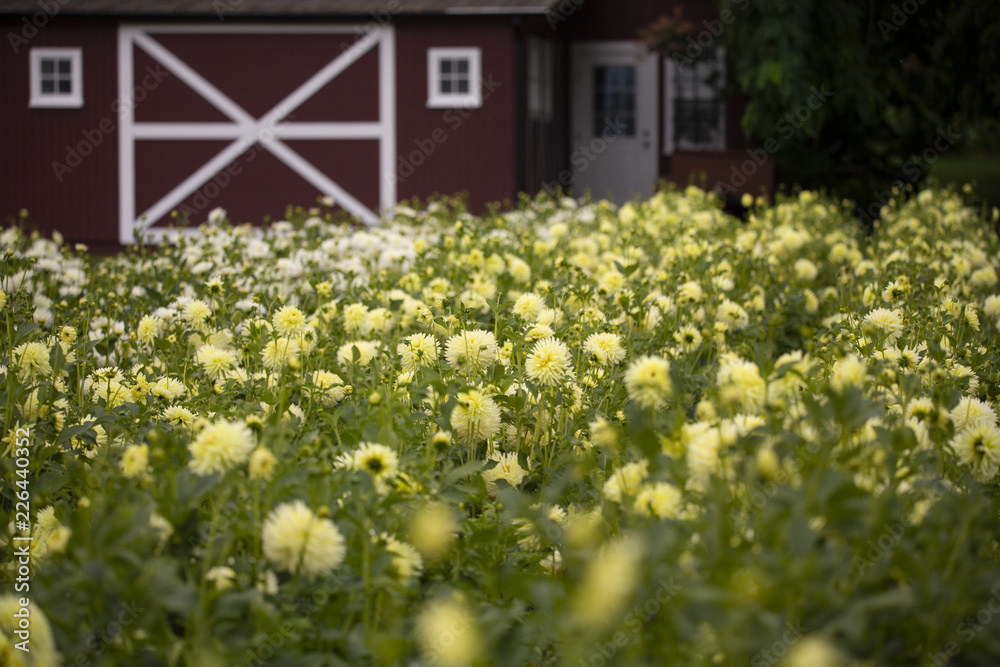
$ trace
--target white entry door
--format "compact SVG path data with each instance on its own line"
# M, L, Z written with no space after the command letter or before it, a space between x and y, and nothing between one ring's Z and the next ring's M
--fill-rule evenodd
M657 96L657 58L640 43L619 41L575 43L572 48L572 125L570 155L574 192L578 197L589 190L594 199L606 197L621 204L636 194L648 196L655 187L658 173Z

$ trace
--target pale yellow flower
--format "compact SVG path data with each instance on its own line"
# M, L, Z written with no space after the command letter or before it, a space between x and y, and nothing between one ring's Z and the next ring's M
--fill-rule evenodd
M643 485L635 497L634 508L638 513L663 519L677 518L683 508L683 496L680 490L673 485L666 482L658 482Z
M28 342L20 345L13 350L11 359L17 371L18 379L22 382L32 382L42 378L46 378L53 373L49 359L50 351L47 346L39 342Z
M600 366L614 365L620 363L626 357L626 352L621 338L618 334L610 333L594 333L587 338L584 344L584 351L593 355Z
M397 347L397 351L401 358L403 370L413 372L422 366L431 366L438 360L438 344L432 335L420 333L407 336Z
M717 375L717 381L720 399L726 404L737 411L748 412L759 412L763 408L766 391L766 385L758 366L754 363L735 356L731 356L721 362Z
M206 475L216 473L223 473L246 461L254 448L254 435L244 422L230 422L221 420L204 427L188 447L192 457L189 466L197 475Z
M525 362L525 372L530 379L541 386L555 386L572 373L573 369L569 350L565 343L554 338L547 338L536 342Z
M336 525L328 519L319 517L300 500L278 505L268 515L264 522L262 530L262 548L265 556L277 566L293 574L302 574L311 580L335 569L343 562L346 555L345 541Z
M475 617L462 595L455 594L447 598L443 598L432 601L423 609L417 619L416 625L417 637L427 664L445 667L468 667L476 663L482 655L482 642Z
M273 453L265 447L259 445L251 454L249 458L248 467L249 478L253 480L267 480L271 478L275 467L277 463L277 459Z
M630 398L643 409L657 410L665 406L672 393L673 388L670 376L670 363L661 357L647 355L639 358L631 363L625 375L625 383Z
M142 475L148 470L149 458L149 452L148 445L143 444L141 445L131 445L126 448L121 461L121 467L123 474L127 477L137 477Z
M458 393L458 403L452 410L450 422L460 441L466 444L475 444L488 439L498 432L501 422L501 415L499 407L490 396L477 389Z
M292 337L300 333L305 329L306 323L305 317L301 310L294 306L285 306L276 312L273 317L273 325L279 336L286 337Z
M993 481L1000 469L1000 429L995 424L986 422L978 422L969 426L959 433L951 442L951 447L955 452L959 462L972 468L977 479L983 482Z
M480 329L463 331L450 337L446 344L445 355L450 365L459 372L466 374L471 374L483 371L491 365L495 359L497 351L497 343L493 333Z
M200 328L212 315L211 309L203 300L192 300L183 307L182 313L182 317L187 324L193 328Z
M447 552L460 526L452 510L442 503L437 501L432 501L423 505L413 516L409 524L410 543L426 558L433 560L441 557Z
M527 473L520 465L516 452L508 452L497 456L495 466L481 473L486 483L487 491L491 498L496 496L498 491L497 480L503 480L516 489L522 482Z

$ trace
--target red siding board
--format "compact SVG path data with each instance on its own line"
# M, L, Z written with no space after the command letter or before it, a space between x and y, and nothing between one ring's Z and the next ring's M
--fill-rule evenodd
M396 33L397 67L397 154L398 200L428 196L434 193L447 194L467 193L472 210L482 211L487 203L513 198L516 194L516 140L515 129L516 107L515 46L514 33L509 25L439 27L427 25L411 26L398 25ZM485 82L482 108L467 110L427 108L427 50L432 47L460 47L477 46L482 49L482 72Z
M228 146L231 141L157 140L136 141L135 154L135 182L136 210L140 213L147 210L209 160Z
M112 108L117 96L117 28L112 22L73 23L57 17L15 53L8 48L0 59L0 79L5 85L5 94L0 97L0 146L0 219L4 224L23 207L30 212L29 225L47 233L57 228L68 239L96 245L118 243L117 107ZM32 47L82 47L84 74L84 107L77 109L29 109L29 52ZM0 21L0 34L20 33L20 19L3 17ZM56 175L52 163L64 164L70 171Z
M133 82L136 98L144 96L143 102L135 107L135 121L140 122L230 122L229 118L140 48L133 45ZM151 71L155 76L150 77Z
M377 47L364 54L353 64L296 109L292 109L288 118L296 122L340 122L379 121L379 92L377 84L379 75L379 56Z
M381 180L379 170L379 146L376 140L347 140L325 141L309 140L311 141L286 141L287 145L316 167L363 204L373 211L379 211L379 191ZM306 201L298 202L303 205L310 205L315 201L315 197Z

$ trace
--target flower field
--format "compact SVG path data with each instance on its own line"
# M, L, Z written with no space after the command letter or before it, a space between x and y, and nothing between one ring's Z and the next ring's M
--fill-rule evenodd
M231 224L220 209L198 235L170 232L172 243L103 258L10 228L1 233L0 373L3 413L3 587L0 591L0 665L415 665L745 665L760 666L993 665L1000 654L1000 426L1000 289L996 210L984 217L951 191L924 191L885 210L870 236L856 226L846 205L807 192L771 205L758 200L746 222L725 214L713 196L692 187L626 205L540 198L510 212L474 217L450 201L397 209L395 218L368 230L332 221L329 209L296 210L267 228Z

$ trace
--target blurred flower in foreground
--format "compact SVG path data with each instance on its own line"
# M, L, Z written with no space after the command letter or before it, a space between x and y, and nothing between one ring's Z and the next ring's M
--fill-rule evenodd
M346 554L345 542L339 530L333 522L328 519L320 518L301 501L297 500L290 503L283 503L272 510L265 520L262 531L262 545L265 556L281 568L295 574L301 573L311 579L334 569L342 563Z
M481 643L480 634L472 611L462 595L454 594L449 597L432 601L424 609L417 620L417 635L428 664L446 667L460 667L472 664L478 660L481 654Z
M638 538L627 536L604 545L590 562L575 597L573 615L577 623L587 629L595 630L621 620L622 613L637 584L638 564L642 557L644 549Z

